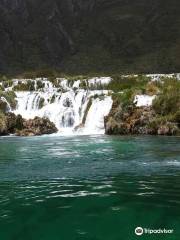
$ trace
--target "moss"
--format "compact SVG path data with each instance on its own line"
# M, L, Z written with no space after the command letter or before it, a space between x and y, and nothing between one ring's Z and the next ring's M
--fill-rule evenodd
M16 95L14 91L8 91L6 92L0 91L0 96L4 97L8 102L13 110L14 109L16 108L17 101L16 100Z
M45 100L43 99L45 98L40 98L39 103L39 109L43 108Z
M15 86L14 86L13 90L16 91L35 91L35 82L30 80L28 80L28 81L24 83L25 82L18 81L18 84Z
M51 99L50 102L50 104L54 103L56 98L56 95L54 94Z
M87 81L86 80L82 80L80 83L80 88L84 89L88 89Z
M43 81L39 80L37 82L37 89L41 89L44 88L44 84Z
M22 83L20 80L16 86L14 86L13 90L16 91L29 91L29 87L26 83Z
M88 103L83 117L82 124L85 124L88 113L90 108L92 104L92 98L90 98Z
M29 79L27 83L29 91L35 91L35 82L30 80Z

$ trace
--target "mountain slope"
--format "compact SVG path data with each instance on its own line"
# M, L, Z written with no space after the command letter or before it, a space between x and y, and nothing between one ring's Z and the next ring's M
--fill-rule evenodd
M12 73L45 68L56 68L61 71L77 73L98 72L175 72L180 71L180 2L176 0L84 0L1 0L0 5L0 71Z

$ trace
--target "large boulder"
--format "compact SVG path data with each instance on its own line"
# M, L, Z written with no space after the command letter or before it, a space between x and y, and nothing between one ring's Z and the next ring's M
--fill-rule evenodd
M154 111L149 107L138 107L130 106L125 109L120 108L122 107L117 106L116 108L112 108L111 112L110 113L105 119L105 126L106 134L150 134L149 130L148 125L151 120L155 115Z
M45 118L35 117L34 119L26 120L24 120L23 124L23 128L21 130L17 130L16 133L16 135L21 136L36 136L45 134L49 134L56 133L58 131L54 123L52 123L49 119Z
M1 112L0 113L0 135L3 135L14 134L18 136L33 136L47 134L51 134L57 132L57 129L55 125L49 119L45 118L36 117L33 119L27 120L23 119L21 115L14 115L16 114L10 112L5 114Z
M16 132L18 130L22 130L23 128L23 124L24 120L21 115L16 115L13 113L10 112L6 114L7 125L8 131L8 132L12 134Z

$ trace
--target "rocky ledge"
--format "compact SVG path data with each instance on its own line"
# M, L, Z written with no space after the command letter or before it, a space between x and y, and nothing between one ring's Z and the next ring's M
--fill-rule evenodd
M33 119L27 120L23 119L21 115L16 115L13 113L7 113L5 114L0 114L0 135L5 135L14 134L18 136L36 136L46 134L50 134L55 133L58 131L55 125L49 119L45 118L36 117Z
M170 121L167 119L158 118L157 114L156 113L153 109L152 107L137 107L133 105L130 105L125 108L127 109L123 109L120 104L115 103L114 101L111 111L107 117L105 117L105 128L106 134L110 135L112 134L117 135L136 134L163 135L180 135L180 127L179 116L177 116L177 120L175 121Z

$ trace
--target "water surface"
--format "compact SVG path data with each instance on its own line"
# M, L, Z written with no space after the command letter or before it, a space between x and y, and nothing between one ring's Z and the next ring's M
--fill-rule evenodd
M161 239L180 240L180 138L176 137L125 137L91 136L58 137L53 136L27 138L9 137L0 138L0 240L102 240ZM138 237L133 233L136 226L156 229L161 228L174 229L174 234L164 235L145 235Z

